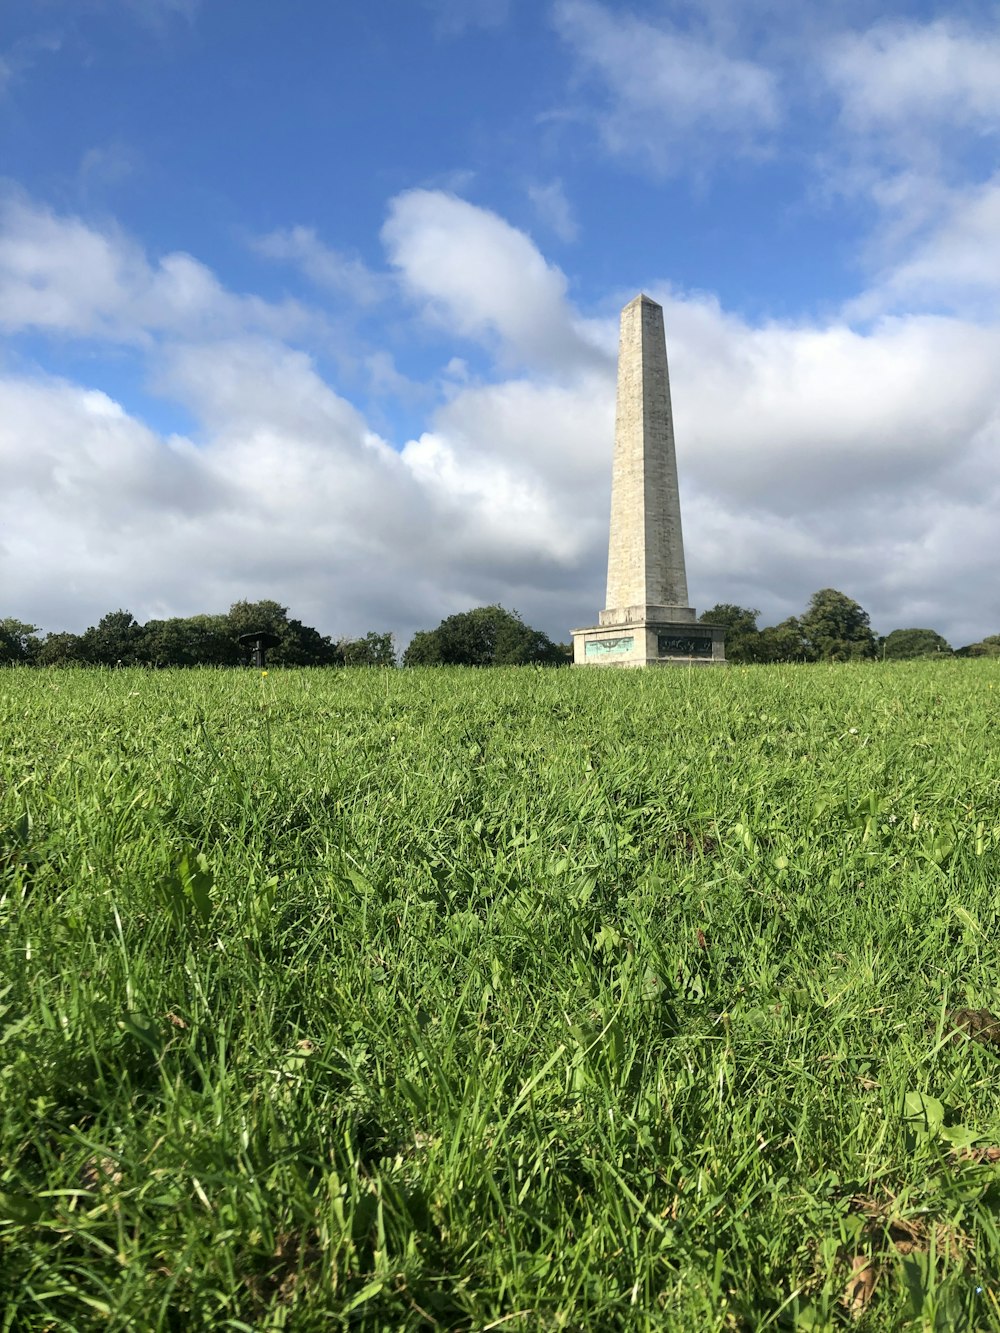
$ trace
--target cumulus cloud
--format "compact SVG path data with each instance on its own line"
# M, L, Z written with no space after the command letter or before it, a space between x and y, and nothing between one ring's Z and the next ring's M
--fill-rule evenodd
M940 206L940 218L909 246L908 251L878 277L871 288L848 306L850 313L863 318L887 310L940 308L988 323L994 320L1000 288L1000 175L984 185L949 192L947 203Z
M864 31L839 34L827 47L823 71L840 104L837 149L826 165L841 192L867 194L878 210L879 220L865 250L873 274L869 289L845 307L852 318L870 318L889 311L944 311L991 322L999 279L996 241L1000 187L996 173L996 140L1000 127L1000 38L994 26L978 28L953 18L921 23L914 21L881 22Z
M886 21L863 32L844 34L829 47L828 76L841 97L843 119L855 129L892 131L910 144L916 134L925 135L930 125L935 134L954 124L992 132L1000 127L1000 35L995 31L977 31L948 18L925 23Z
M460 336L490 342L508 362L562 367L576 359L591 359L593 350L582 321L576 318L567 298L567 279L556 266L548 264L532 240L495 213L442 191L412 190L394 198L381 236L403 285L428 319Z
M413 616L401 576L419 505L406 497L410 485L399 457L369 434L357 414L320 381L308 363L270 347L228 345L188 349L171 368L178 397L186 392L212 416L205 444L159 437L106 396L58 381L0 382L0 459L12 483L0 500L3 536L0 552L0 581L26 609L52 627L73 626L123 604L141 616L223 609L239 596L275 596L329 628L368 628ZM259 410L229 419L226 408L243 389ZM272 352L267 387L258 382Z
M190 442L176 437L164 439L128 414L104 392L50 379L22 380L7 377L0 381L0 446L2 450L5 500L11 507L6 531L18 528L17 512L21 503L44 493L51 521L57 528L93 525L89 538L95 545L142 532L145 511L152 508L163 512L168 522L179 513L204 514L223 501L233 488L223 478L207 475L198 452Z
M569 497L498 453L466 451L461 436L429 432L397 452L369 430L359 413L326 385L308 357L273 344L232 342L172 349L160 383L198 415L205 442L159 437L105 394L60 381L0 380L0 466L9 482L0 501L0 584L17 593L14 611L44 619L47 627L79 626L122 603L142 617L223 608L240 596L275 596L309 621L341 633L391 626L403 636L458 608L527 591L533 611L550 596L549 576L554 569L561 584L574 576L580 542L569 520Z
M673 171L689 163L693 146L700 164L713 152L746 150L761 143L780 120L780 101L775 73L751 60L728 54L714 39L673 26L669 21L653 22L591 0L557 0L552 13L557 31L572 50L582 77L593 81L602 91L606 102L597 119L605 145L613 154L639 158L660 171Z
M663 298L672 345L675 408L681 457L689 456L693 475L729 504L804 515L827 511L833 504L881 508L889 497L944 484L955 468L955 440L971 441L996 412L998 395L993 367L1000 352L1000 333L956 320L921 317L885 320L863 334L839 322L820 327L772 324L756 328L725 314L712 302L667 294Z
M156 334L209 335L250 328L285 337L317 325L316 317L294 301L272 304L256 296L234 294L225 289L208 267L187 253L173 252L151 263L142 248L111 223L99 228L79 217L59 215L18 192L9 190L0 196L0 330L9 333L30 330L136 343Z

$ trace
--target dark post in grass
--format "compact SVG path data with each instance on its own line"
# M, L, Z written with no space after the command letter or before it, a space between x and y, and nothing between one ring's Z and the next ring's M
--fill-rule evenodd
M263 668L265 664L265 656L267 650L278 645L280 640L277 636L267 631L257 630L238 635L238 640L251 654L251 660L250 665L256 668Z

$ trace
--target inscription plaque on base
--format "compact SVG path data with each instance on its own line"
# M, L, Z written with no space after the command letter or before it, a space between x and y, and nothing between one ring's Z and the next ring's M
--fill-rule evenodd
M711 636L687 636L664 634L659 634L657 641L658 656L712 657L713 649L713 642Z
M585 657L591 657L632 652L634 645L634 636L621 636L619 637L588 641L585 646Z

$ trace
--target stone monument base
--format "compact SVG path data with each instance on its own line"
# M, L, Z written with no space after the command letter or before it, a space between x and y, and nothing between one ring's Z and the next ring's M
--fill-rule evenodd
M621 667L726 665L724 647L725 627L698 623L692 607L635 606L601 611L598 626L572 630L574 666L614 666Z

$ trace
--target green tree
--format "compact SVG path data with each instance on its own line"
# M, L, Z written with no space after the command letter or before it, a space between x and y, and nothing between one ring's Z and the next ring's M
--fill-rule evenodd
M288 610L273 600L265 599L257 602L239 601L231 606L226 618L231 635L236 640L239 635L257 630L266 631L276 636L279 641L276 646L268 650L268 661L276 665L299 666L318 666L339 665L343 660L338 648L329 637L321 635L316 629L304 625L301 621L288 619ZM240 661L246 660L247 654L241 650Z
M47 634L40 647L37 658L37 664L43 666L55 666L84 665L87 661L82 636L69 632L57 632Z
M338 647L346 666L396 667L396 657L392 633L381 634L371 631L364 638L355 640L344 639L339 642Z
M143 657L146 663L153 666L237 665L244 659L240 646L230 629L226 615L203 615L148 621L144 627Z
M807 611L800 621L803 633L812 655L816 660L833 661L872 659L876 656L876 638L871 628L868 615L858 603L838 590L827 588L813 594Z
M894 629L884 640L881 646L881 654L887 660L903 660L929 656L952 655L952 649L945 639L933 630L921 628Z
M430 666L441 665L442 661L439 638L436 631L418 631L414 635L403 655L402 663L404 667Z
M313 627L307 626L297 619L290 619L281 635L281 643L269 652L268 660L276 665L299 666L334 666L343 664L343 658L338 647L329 636L325 636Z
M0 663L8 663L29 665L37 659L42 644L37 636L39 627L12 617L0 619Z
M237 636L257 630L267 631L280 637L288 622L288 609L270 599L263 599L255 602L241 600L232 604L226 616L228 630L232 635Z
M564 665L567 660L564 651L543 633L525 625L518 615L492 604L448 617L434 631L422 631L415 635L402 659L405 666L428 665L461 665L478 666L540 664Z
M732 604L717 604L699 616L699 622L724 626L726 631L725 642L726 659L733 663L754 662L759 660L759 632L757 624L758 610L745 608Z
M88 628L81 637L81 647L86 659L93 664L112 666L119 665L128 666L140 663L143 659L142 647L143 630L130 611L120 610L104 615L95 627Z
M795 617L790 617L773 627L767 627L760 631L756 645L757 661L766 663L815 661L813 652L805 636L801 621Z
M1000 635L986 636L983 640L963 647L958 650L956 656L969 657L995 657L1000 656Z

